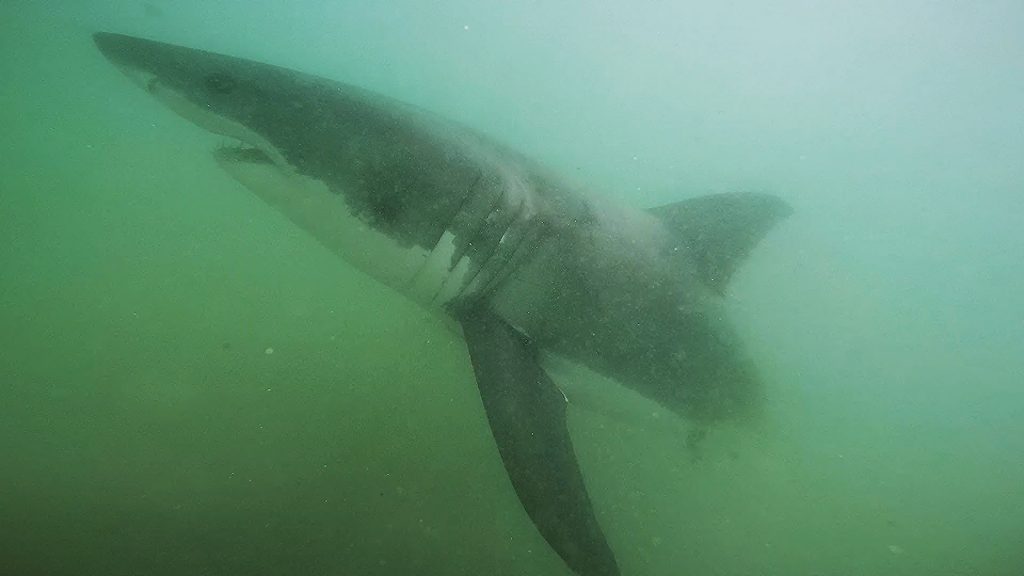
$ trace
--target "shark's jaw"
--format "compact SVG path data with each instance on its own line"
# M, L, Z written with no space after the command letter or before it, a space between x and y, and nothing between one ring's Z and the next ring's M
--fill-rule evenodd
M247 145L243 142L239 141L234 144L224 144L215 149L213 153L214 157L221 166L225 166L238 163L245 164L271 165L275 164L273 159L259 147Z
M210 133L228 138L228 142L220 145L211 152L219 165L234 176L233 166L239 164L271 165L286 173L295 173L294 168L287 162L282 154L266 139L241 123L217 114L193 102L183 94L158 79L154 74L126 65L119 65L120 70L134 83L140 86L153 97L181 117Z

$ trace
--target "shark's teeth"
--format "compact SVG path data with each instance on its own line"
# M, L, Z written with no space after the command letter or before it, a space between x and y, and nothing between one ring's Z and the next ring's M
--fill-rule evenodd
M214 153L218 158L235 162L241 162L259 164L269 164L273 163L272 159L265 153L260 148L248 145L240 141L220 142Z
M216 150L218 153L223 152L230 152L240 150L249 147L239 140L223 140L218 143Z

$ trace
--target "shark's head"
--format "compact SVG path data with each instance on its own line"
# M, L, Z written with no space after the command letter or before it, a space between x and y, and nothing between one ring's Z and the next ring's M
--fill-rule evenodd
M446 226L482 174L475 146L450 125L423 111L355 87L273 65L120 34L96 33L93 38L101 53L158 101L202 128L238 142L215 150L216 161L229 173L358 267L392 286L406 282L427 253L436 245ZM375 241L388 254L371 253Z
M285 69L204 51L114 33L95 33L94 40L101 52L130 78L155 98L182 116L208 131L235 139L241 143L238 147L217 152L228 162L299 164L310 160L297 156L301 152L298 141L284 132L298 130L299 111L312 105L310 86L300 86L300 81L309 79ZM302 124L309 124L309 118L303 118Z

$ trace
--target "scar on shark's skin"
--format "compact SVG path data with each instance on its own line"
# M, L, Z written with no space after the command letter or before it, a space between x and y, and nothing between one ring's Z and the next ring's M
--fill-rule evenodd
M530 159L473 130L416 107L363 89L264 63L119 34L97 33L93 38L102 54L158 101L199 127L238 142L215 150L214 158L229 174L333 252L373 278L461 324L484 410L512 488L539 532L572 571L581 576L617 576L621 570L589 497L566 423L567 404L589 395L564 392L541 366L542 358L560 358L634 391L696 425L684 442L692 457L699 458L708 426L721 419L757 417L763 388L723 310L723 295L737 266L771 228L791 212L786 203L768 194L736 193L696 197L646 211L580 191Z

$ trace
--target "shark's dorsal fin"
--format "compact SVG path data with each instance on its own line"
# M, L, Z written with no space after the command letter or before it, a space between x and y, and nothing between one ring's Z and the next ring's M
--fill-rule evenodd
M739 263L776 222L792 213L790 206L775 196L757 193L724 193L693 198L651 209L650 213L660 218L674 238L668 249L690 259L691 264L696 266L698 277L720 294L724 293L728 283Z

